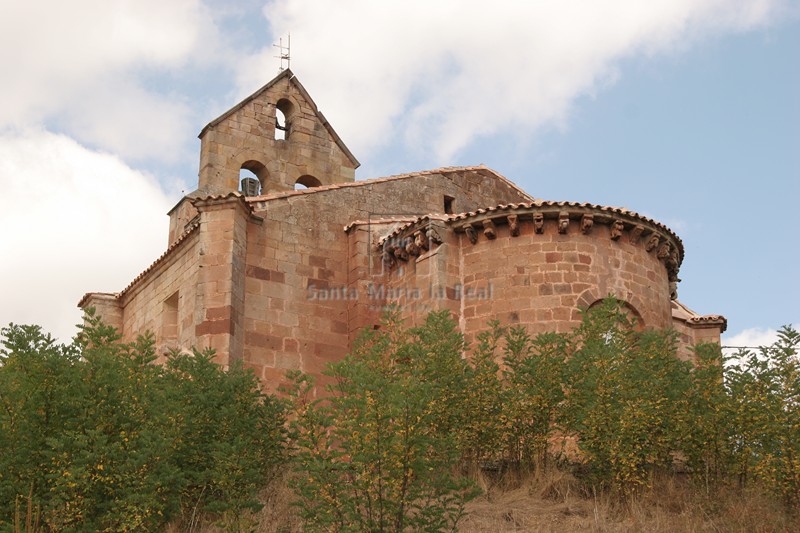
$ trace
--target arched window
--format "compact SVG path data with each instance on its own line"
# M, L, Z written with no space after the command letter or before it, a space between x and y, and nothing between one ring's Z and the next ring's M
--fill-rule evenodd
M620 310L625 316L634 331L643 331L645 327L644 321L640 312L635 307L625 300L617 300L621 303ZM588 309L590 310L599 306L602 304L603 300L599 299L590 305Z
M258 161L254 160L248 160L241 164L240 171L240 181L241 191L247 196L262 194L266 194L269 174L265 165ZM245 190L243 183L245 179L252 179L254 177L258 180L257 192L254 194L247 194L253 190ZM251 181L251 187L256 187Z
M261 188L261 184L256 174L250 170L243 168L240 171L240 191L246 196L256 196L260 194Z
M287 136L287 128L288 130L285 114L281 110L276 108L275 140L285 140Z
M292 113L294 106L288 99L280 99L276 104L275 138L277 140L285 140L289 138L291 131L291 123Z
M306 188L310 188L319 187L321 184L320 180L313 176L309 175L302 175L295 183L295 190Z

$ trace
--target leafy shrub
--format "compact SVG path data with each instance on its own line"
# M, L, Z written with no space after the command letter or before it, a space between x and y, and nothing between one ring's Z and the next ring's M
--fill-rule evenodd
M762 347L757 351L741 350L735 357L736 362L726 369L725 378L727 407L733 432L729 436L734 472L742 483L752 478L781 496L789 505L800 506L800 358L797 351L800 346L800 334L790 326L783 326L778 333L778 340L770 347Z
M689 365L677 359L674 332L636 331L620 302L608 298L599 306L587 312L582 323L571 336L572 349L569 360L566 399L566 429L577 436L578 445L597 483L626 492L647 484L654 468L671 465L673 452L679 448L681 413L685 410L683 399L688 383Z
M460 455L454 430L458 428L463 411L465 364L461 357L462 339L447 315L432 313L423 327L403 331L396 316L389 316L380 331L369 330L361 337L352 353L341 362L330 365L328 374L333 380L327 400L310 400L313 383L308 376L295 374L293 435L298 476L296 486L302 515L311 530L362 531L433 531L452 530L462 515L464 503L473 493L469 482L458 478L454 471Z
M556 432L563 429L565 390L564 384L567 378L567 362L572 351L568 335L547 332L532 339L522 327L516 326L505 332L505 347L503 360L505 365L505 382L508 389L508 399L506 403L511 432L509 444L508 457L525 469L532 467L545 467L549 453L550 442Z
M235 515L258 506L255 493L269 481L269 474L282 457L284 415L281 401L262 395L257 380L236 364L226 373L213 362L213 353L171 354L166 365L153 365L156 357L152 335L146 335L131 343L122 343L117 332L90 314L76 342L61 346L35 326L11 326L2 329L0 356L0 461L0 527L10 527L20 496L39 509L43 526L56 531L156 531L173 517L207 512L233 524Z
M677 358L675 331L638 331L621 302L609 299L585 312L581 325L569 333L546 333L531 338L522 327L507 328L495 322L479 336L474 351L464 358L465 343L448 313L432 313L423 326L405 330L393 314L378 331L366 331L351 355L329 368L329 398L312 399L313 384L309 377L295 374L293 437L299 474L296 485L303 516L311 528L344 530L447 529L459 521L469 490L454 472L458 464L470 471L490 465L525 469L546 466L556 437L573 440L588 485L625 496L650 486L657 472L670 470L681 457L707 489L736 475L743 482L750 478L768 486L794 505L800 493L800 393L797 351L800 335L790 328L783 328L780 342L755 354L740 354L741 365L725 365L718 345L698 345L692 363Z

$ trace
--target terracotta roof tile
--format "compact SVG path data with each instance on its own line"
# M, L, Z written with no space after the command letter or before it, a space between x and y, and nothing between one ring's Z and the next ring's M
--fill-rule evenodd
M727 328L727 319L721 315L700 315L677 300L672 300L672 318L678 320L692 324L701 325L705 324L714 325L720 325L723 333Z
M277 199L323 192L352 187L360 187L375 184L423 176L441 174L441 175L454 174L473 171L482 173L500 180L527 198L534 199L528 194L511 181L495 171L483 165L476 166L445 167L390 176L350 182L346 182L298 190L277 192L258 196L247 197L247 201L251 203L264 202Z
M379 239L378 245L382 245L387 240L397 236L402 233L407 229L413 226L415 226L427 221L437 221L448 222L452 220L452 215L432 213L420 216L396 228L390 233Z
M681 250L681 257L683 253L682 241L673 231L663 224L654 220L622 207L605 206L585 202L555 201L536 200L532 202L501 204L472 211L446 216L445 220L452 222L467 219L484 214L502 211L509 211L519 209L528 209L536 207L579 207L602 211L611 214L617 214L642 220L655 226L675 239ZM418 223L434 215L425 215L396 229L393 233L384 237L381 241L399 234L409 227ZM443 217L443 214L434 216Z
M183 234L174 241L162 255L153 262L153 263L137 276L134 279L131 283L120 292L118 297L121 298L139 282L143 279L153 270L162 263L192 235L198 230L199 224L195 223L185 230Z
M222 201L234 198L240 198L246 201L246 198L241 192L237 191L233 191L224 194L210 195L197 195L189 197L192 204L206 202Z

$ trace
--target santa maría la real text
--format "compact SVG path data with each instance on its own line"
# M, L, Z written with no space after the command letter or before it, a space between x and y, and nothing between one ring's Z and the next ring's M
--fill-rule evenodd
M432 285L426 288L402 286L398 287L388 287L382 284L374 284L370 283L365 290L354 287L318 287L312 284L307 287L307 299L320 301L341 300L358 300L362 298L375 301L413 301L425 299L476 300L491 300L493 296L493 287L491 283L479 286L469 287L459 284L451 286L436 286Z

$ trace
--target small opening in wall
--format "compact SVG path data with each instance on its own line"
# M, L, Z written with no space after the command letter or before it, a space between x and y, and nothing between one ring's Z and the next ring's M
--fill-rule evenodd
M645 327L644 321L640 312L630 303L624 300L620 300L622 304L621 312L625 315L631 326L632 330L641 332L644 331ZM603 300L598 300L590 305L588 309L592 309L600 305ZM610 341L610 337L605 340Z
M164 301L162 315L162 341L177 341L179 332L178 329L178 312L179 294L177 291Z
M241 190L245 196L254 196L260 194L266 194L269 181L269 174L265 166L261 162L254 160L248 160L241 164L239 177ZM248 182L251 189L246 190L244 180L248 178L251 179L255 178L257 183Z
M455 198L451 196L444 195L444 199L443 203L444 213L447 214L454 214L454 204Z
M275 140L285 140L287 131L286 120L284 113L280 109L276 109Z
M309 175L303 175L296 181L294 186L295 190L309 188L319 187L321 184L320 180L313 176Z
M250 170L243 168L240 171L240 190L244 196L256 196L260 194L261 185L258 176Z
M279 100L276 104L275 139L278 140L285 140L289 138L291 131L291 121L293 106L291 102L287 99L284 98Z

